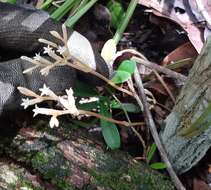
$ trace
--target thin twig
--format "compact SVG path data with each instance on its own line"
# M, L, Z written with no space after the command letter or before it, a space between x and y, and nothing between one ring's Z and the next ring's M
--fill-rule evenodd
M128 82L128 86L133 93L134 94L134 98L135 98L142 111L144 110L143 104L138 95L136 91L135 90L132 79L129 79ZM149 128L146 128L145 133L146 131L146 141L149 142L150 138L150 133Z
M144 122L133 122L121 121L106 117L94 112L83 110L78 110L79 112L79 114L87 115L91 116L94 116L101 119L114 123L122 125L129 127L130 126L139 126L144 124Z
M157 130L147 103L146 96L144 92L144 88L143 85L142 80L136 68L134 75L134 77L138 90L138 92L142 101L144 108L144 116L146 125L148 126L150 130L154 140L160 153L162 159L165 163L167 167L167 171L168 171L171 178L177 189L178 190L185 190L185 188L181 182L173 169L171 164L168 158L165 150L160 140Z
M132 126L130 126L132 130L133 131L140 141L143 147L143 156L141 157L146 158L146 146L145 142L140 133L138 133L138 131ZM122 107L122 104L120 100L113 94L112 96L114 97L114 98L120 105L129 123L131 123L131 121L127 111L124 107L123 105Z
M110 80L105 77L101 74L97 72L92 69L91 68L88 72L88 73L93 75L101 79L117 90L121 91L121 92L125 93L130 96L134 96L134 94L126 89L120 87L115 84ZM72 63L67 62L66 66L67 65L78 70L84 71L82 70L77 66L79 65L75 65Z
M159 65L155 63L150 62L150 61L139 58L135 56L134 55L131 59L146 66L147 67L157 71L158 72L164 73L165 74L171 77L179 80L183 82L185 82L187 78L187 77L181 74L171 70L165 67Z
M169 95L175 105L175 103L176 101L174 96L168 87L163 79L159 74L157 71L153 70L153 72L157 78L163 86Z

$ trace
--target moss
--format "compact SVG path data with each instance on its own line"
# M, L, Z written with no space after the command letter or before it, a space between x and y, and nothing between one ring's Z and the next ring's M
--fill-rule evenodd
M94 178L94 182L99 186L108 187L114 190L158 190L156 189L163 190L173 190L174 188L170 181L165 177L157 172L151 171L145 167L140 167L140 164L133 164L131 165L120 169L116 171L106 172L105 173L99 172L92 170L88 173Z
M60 190L79 190L75 188L69 183L64 180L60 179L56 179L52 180L52 183Z
M22 180L24 179L20 180L19 184L20 182L19 186L24 187L25 187L29 190L44 190L44 189L40 187L36 187L30 182L26 180Z
M45 179L62 178L68 176L70 173L70 168L69 164L65 159L60 151L54 147L50 147L50 148L42 150L43 151L39 152L33 157L32 162L32 167L40 172Z

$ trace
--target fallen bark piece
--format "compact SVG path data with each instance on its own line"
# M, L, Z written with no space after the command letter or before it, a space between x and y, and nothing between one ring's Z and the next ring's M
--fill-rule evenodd
M49 125L46 123L39 126L34 126L21 129L11 142L7 135L2 137L0 133L0 144L1 150L6 157L19 164L23 167L27 167L34 174L40 176L43 182L48 182L49 189L70 190L86 190L102 189L105 190L137 190L142 189L159 190L173 190L174 188L169 178L151 169L145 164L141 162L133 161L131 156L124 152L120 151L108 151L95 137L88 135L86 130L77 129L77 131L70 130L70 124L66 123L63 127L57 130L52 130L45 126ZM0 190L1 188L1 172L0 170ZM14 188L12 190L17 188L14 182Z
M179 130L184 127L190 127L192 123L197 120L204 110L208 105L211 100L211 38L209 38L205 44L201 53L196 60L192 69L191 70L187 80L178 98L175 106L173 110L166 120L166 125L165 129L161 133L161 138L167 152L169 158L173 166L177 173L181 174L188 170L197 164L200 159L204 156L211 145L211 127L199 134L190 138L179 136L178 133Z

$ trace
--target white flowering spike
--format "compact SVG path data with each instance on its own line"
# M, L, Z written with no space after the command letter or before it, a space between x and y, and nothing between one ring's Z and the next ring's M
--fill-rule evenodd
M34 117L39 114L48 115L56 115L57 114L57 110L45 108L40 108L36 105L35 104L35 109L33 109L34 114L33 117Z
M23 71L23 74L27 74L27 73L31 74L33 71L34 70L38 68L39 66L40 65L36 65L34 66L29 68Z
M65 108L73 115L78 115L79 113L76 107L75 102L75 98L74 98L72 89L71 88L68 90L66 90L67 95L67 99L62 98L64 97L59 97L59 101L63 106Z
M50 120L49 124L51 128L54 128L54 126L57 127L59 126L59 122L57 118L54 116L52 116Z

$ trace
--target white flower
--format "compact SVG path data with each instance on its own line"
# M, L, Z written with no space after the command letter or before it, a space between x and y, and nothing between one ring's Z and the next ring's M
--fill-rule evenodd
M42 60L41 59L40 53L36 53L34 57L34 60L38 61Z
M79 113L76 107L75 102L75 98L74 98L72 89L71 88L68 90L66 90L67 95L67 99L62 98L64 97L59 97L59 101L64 107L65 108L72 114L74 115L78 115Z
M49 123L51 128L55 127L54 126L58 127L59 126L59 122L57 118L54 116L52 116Z
M39 114L48 115L53 115L51 113L51 109L45 108L40 108L36 105L35 104L35 109L33 109L34 114L33 117L34 117Z
M52 98L58 99L57 95L48 87L44 84L42 88L39 89L40 92L41 90L41 96L45 96L43 95L47 96L54 97Z
M44 84L42 88L39 89L40 93L41 91L41 96L45 96L44 95L48 96L50 93L49 92L51 91L49 87L48 87Z
M52 52L53 51L51 47L48 45L49 46L42 48L44 49L43 53L46 54L48 54Z
M24 99L23 97L22 101L21 106L25 107L23 108L25 109L30 106L38 103L42 102L43 100L39 98L29 99L30 98L26 98Z
M29 98L25 98L25 100L23 97L22 101L21 106L23 106L25 110L28 106L30 106L30 99Z
M64 46L59 46L57 52L61 55L62 55L66 56L67 54L67 48Z

